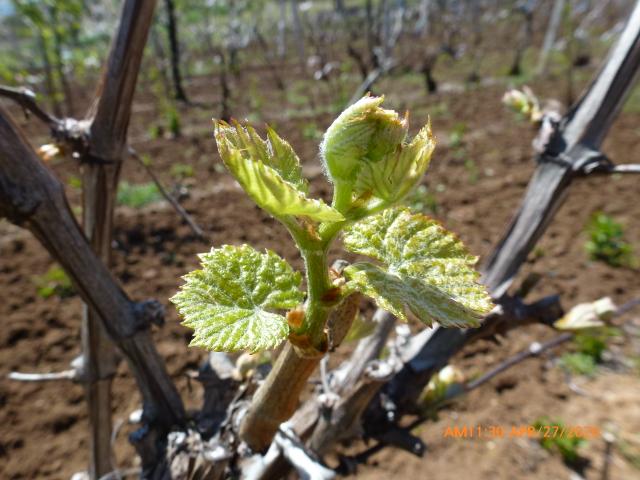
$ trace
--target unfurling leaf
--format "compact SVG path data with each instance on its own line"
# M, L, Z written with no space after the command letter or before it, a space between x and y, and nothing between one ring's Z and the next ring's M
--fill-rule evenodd
M259 161L275 169L282 178L293 185L304 194L308 192L308 182L302 175L300 161L292 147L285 141L277 135L275 131L269 127L267 131L268 141L262 139L251 126L244 127L236 121L233 126L219 120L215 125L215 133L221 155L227 155L229 150L238 150L244 159Z
M431 378L427 386L421 393L418 401L418 405L427 410L456 395L462 390L465 379L463 372L455 366L447 365Z
M530 88L526 86L524 86L522 91L515 89L508 90L503 96L502 103L515 112L527 118L533 123L537 123L542 120L543 114L538 99Z
M365 96L342 113L327 130L321 146L321 153L327 170L339 193L347 197L340 204L340 210L352 219L361 218L366 215L395 204L408 194L419 181L428 167L435 144L430 125L425 126L410 143L405 143L408 127L407 115L402 119L397 112L380 108L383 97Z
M477 258L469 253L461 241L434 220L420 214L413 214L406 208L393 208L353 224L345 233L344 244L347 250L376 259L384 265L378 266L364 262L353 264L345 269L349 287L373 298L378 306L405 320L407 310L424 323L430 324L435 320L444 326L462 327L478 325L481 318L494 307L485 289L477 280L479 275L474 269Z
M268 132L268 141L262 140L252 127L245 128L238 124L231 126L223 122L216 122L215 134L221 158L227 167L255 203L275 217L282 217L288 215L303 216L319 222L326 221L330 222L343 220L343 216L321 200L311 199L306 196L308 188L307 181L302 177L299 159L289 144L280 138L271 128Z
M388 155L393 153L398 145L404 140L407 132L407 126L405 121L399 118L397 112L379 108L385 97L366 96L342 112L327 130L320 148L326 168L332 180L341 182L354 183L363 162L370 162L375 163L382 160Z
M392 205L406 197L421 179L429 165L435 145L435 141L432 135L430 123L418 133L411 143L398 148L382 162L364 164L358 176L354 191L359 198L355 201L360 203L363 199L369 204L369 208Z
M224 162L243 188L257 205L276 217L281 217L285 215L304 216L319 222L326 221L332 222L343 220L343 216L321 200L310 199L283 179L276 170L259 161L254 161L242 157L238 151L232 151Z
M301 280L300 273L294 272L287 262L271 251L261 253L246 245L240 247L225 245L208 253L200 254L202 269L193 271L184 277L186 282L171 300L184 318L183 324L195 330L191 345L199 346L216 351L229 351L247 350L252 352L275 348L288 336L289 330L285 317L273 311L292 308L302 302L304 296L299 287Z
M560 330L577 330L601 327L605 326L605 320L609 320L617 309L610 297L604 297L594 302L586 303L582 303L575 306L559 320L554 323L554 327Z

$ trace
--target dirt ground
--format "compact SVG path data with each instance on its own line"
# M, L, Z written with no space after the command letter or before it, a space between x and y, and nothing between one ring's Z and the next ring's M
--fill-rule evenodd
M567 425L594 425L615 430L622 437L636 439L640 428L640 378L637 370L613 360L601 367L595 378L567 378L550 356L525 362L441 411L437 420L421 425L416 431L428 446L423 458L387 447L358 468L357 478L380 479L391 477L453 479L576 478L560 457L541 448L535 440L506 438L445 439L443 432L447 426L496 425L506 428L530 424L543 415L563 420ZM42 298L35 292L34 277L45 273L53 263L48 254L29 233L0 220L0 350L0 477L9 479L66 478L86 467L87 421L82 387L68 382L24 383L7 380L10 371L43 372L64 370L79 353L80 298ZM424 183L437 200L436 217L460 236L474 253L485 257L499 238L517 206L535 166L531 154L532 129L509 114L499 104L505 85L479 87L427 96L418 79L381 81L377 93L388 92L388 108L411 109L412 132L417 130L430 114L439 144ZM176 162L192 165L195 175L185 181L190 193L182 202L210 237L213 245L246 243L275 250L300 269L301 263L283 228L253 205L219 164L209 120L216 115L214 85L201 77L187 84L193 99L210 107L180 107L183 136L177 139L149 139L148 128L159 115L149 94L142 90L136 99L130 134L134 147L152 158L154 169L168 186L176 182L168 172ZM565 307L609 295L618 304L640 297L639 270L612 267L589 260L584 250L584 227L591 214L601 209L624 224L626 239L640 251L640 184L635 176L595 177L577 180L567 200L521 273L536 272L544 276L529 299L558 292ZM113 272L133 299L156 298L166 306L166 325L154 333L160 351L189 408L197 408L203 396L199 384L189 382L186 373L196 369L206 352L187 348L190 332L179 325L177 314L168 300L180 283L179 277L196 266L196 253L208 250L211 245L198 241L165 202L160 202L138 209L123 206L116 209ZM279 92L266 92L262 100L261 121L269 121L292 143L305 163L314 194L329 196L330 190L317 161L317 141L309 131L312 124L322 133L331 121L331 114L298 111L295 119L278 109ZM551 338L553 331L535 325L512 333L499 344L483 342L468 348L453 360L470 379L536 340ZM136 428L126 423L130 413L141 406L139 396L125 365L121 366L114 384L114 418L120 428L114 445L118 467L134 466L126 435ZM640 140L640 112L623 112L603 148L615 162L633 162ZM580 450L587 463L582 474L589 479L600 478L605 441L596 437ZM610 479L640 478L640 473L618 448L613 451ZM614 359L640 355L638 335L615 339L610 347ZM252 113L251 80L236 91L238 118ZM28 129L34 144L45 142L47 133L13 109L16 119ZM134 162L126 162L122 177L132 184L149 181ZM53 165L63 182L78 174L78 166L66 159ZM533 88L542 95L558 95L553 79ZM465 124L462 146L450 146L451 132ZM324 91L308 90L309 103L323 106ZM640 311L617 319L640 329ZM79 191L68 187L71 203L79 203Z

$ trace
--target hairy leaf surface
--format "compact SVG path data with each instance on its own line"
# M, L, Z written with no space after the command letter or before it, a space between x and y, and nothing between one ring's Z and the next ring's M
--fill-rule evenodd
M351 287L374 299L377 304L400 318L405 319L407 310L427 324L437 321L444 326L474 326L493 306L484 286L477 282L479 274L473 268L478 258L469 253L461 241L434 220L419 214L412 214L406 208L396 208L384 211L354 224L345 232L344 245L347 250L376 259L384 265L378 266L364 262L348 266L345 272Z
M432 134L430 125L426 125L416 136L410 144L400 146L393 154L389 154L383 161L375 163L365 163L360 170L354 190L357 195L365 199L372 195L381 200L387 205L393 204L406 196L422 177L428 167L435 145L435 141Z
M278 217L286 215L305 216L317 221L342 221L344 216L320 200L311 199L306 196L308 189L307 180L302 176L300 162L292 147L277 135L273 129L268 128L268 141L263 140L252 127L244 127L239 124L231 126L223 122L217 122L215 132L217 143L222 160L243 188L256 203L272 215Z
M380 121L387 114L393 122L393 112L379 108L385 97L376 97L366 96L343 111L327 130L320 147L322 157L330 177L332 181L338 180L348 182L354 182L361 164L369 150L373 138L380 125Z
M317 221L341 221L344 217L337 211L325 204L322 200L310 199L281 177L275 169L261 162L245 158L236 151L232 151L224 162L243 188L256 204L274 216L279 217L284 215L305 216Z
M272 128L268 127L267 132L270 147L272 152L272 166L282 175L283 179L294 185L300 191L306 194L308 193L308 181L302 175L302 171L299 158L289 143L282 139Z
M273 310L292 308L302 302L304 296L299 288L301 277L299 272L294 272L287 262L271 251L261 253L246 245L240 247L225 245L208 253L200 254L202 269L193 271L184 277L186 282L171 300L184 318L183 324L195 330L191 344L216 351L235 351L242 350L257 351L275 348L288 336L289 328L285 318Z

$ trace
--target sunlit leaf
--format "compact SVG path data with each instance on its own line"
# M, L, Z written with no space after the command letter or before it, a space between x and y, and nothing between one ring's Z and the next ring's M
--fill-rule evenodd
M304 194L282 178L275 169L261 162L245 158L236 151L231 151L224 162L243 188L256 204L274 216L279 217L286 215L304 216L316 221L342 221L344 216L320 200L306 198Z
M268 127L267 134L272 154L272 161L271 165L281 174L284 180L294 185L297 189L306 194L308 193L308 182L302 175L302 171L299 158L289 143L282 139L272 128Z
M435 144L430 125L426 125L416 136L410 144L399 146L392 155L388 155L383 161L375 163L364 163L358 175L357 181L353 192L361 198L368 200L373 197L388 205L395 203L405 197L421 179L429 165Z
M434 220L420 214L413 214L406 208L397 208L387 210L356 223L345 232L344 243L346 249L359 254L368 256L381 262L381 266L363 262L353 264L344 270L350 287L374 299L378 306L405 320L409 312L428 325L436 321L445 326L477 326L481 318L491 310L493 306L484 286L477 282L479 274L473 269L478 258L469 253L461 241Z
M384 153L390 149L394 149L397 142L379 142L378 133L391 125L403 134L407 134L396 112L379 108L385 97L374 97L367 95L343 111L327 130L320 147L321 155L328 173L331 180L336 181L353 183L363 161L375 161L379 160L377 153ZM377 145L382 146L382 152L375 152L373 147Z
M200 255L202 268L184 276L186 282L178 293L171 299L184 319L183 324L195 330L191 344L216 351L229 351L247 350L252 352L275 348L288 336L289 328L285 318L277 310L293 308L302 302L303 294L299 288L301 276L271 250L261 253L246 245L238 247L227 245Z
M344 216L320 200L307 198L308 189L307 181L302 176L299 159L290 145L279 137L274 130L268 129L268 141L262 140L252 127L244 127L238 124L231 126L223 122L216 122L215 135L222 160L243 188L258 205L275 217L281 217L286 215L303 216L316 221L342 221Z

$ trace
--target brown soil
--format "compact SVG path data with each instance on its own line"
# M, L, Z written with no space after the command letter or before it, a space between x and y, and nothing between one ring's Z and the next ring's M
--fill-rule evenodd
M64 370L79 352L80 298L39 298L32 277L44 274L53 263L48 254L28 232L0 221L0 314L4 327L0 332L0 477L5 478L67 478L86 467L87 425L82 386L66 383L21 383L5 379L10 371L42 372ZM358 469L358 477L379 479L397 475L407 478L569 478L571 471L558 456L541 449L536 442L524 439L444 439L442 431L446 426L497 425L507 428L531 423L545 414L571 425L614 425L623 436L640 432L640 412L637 407L640 377L614 362L591 380L578 379L587 396L571 391L563 374L546 358L523 363L441 412L438 420L424 424L417 432L428 446L423 459L387 447ZM460 235L474 253L484 256L490 252L518 204L534 166L529 145L534 132L502 109L499 102L504 85L426 97L421 85L394 78L380 83L379 92L389 92L389 107L411 109L413 130L425 122L430 111L439 145L425 183L438 200L437 218ZM215 108L180 108L184 134L180 139L148 139L148 127L159 117L150 94L139 92L130 132L136 149L151 156L154 168L168 186L174 183L169 173L172 163L192 164L196 177L188 180L190 195L182 201L211 238L213 245L246 243L275 250L300 268L300 260L282 228L255 207L219 166L209 122ZM189 383L186 373L197 368L206 352L187 348L190 332L180 326L175 310L167 300L176 290L180 276L197 266L195 254L211 247L197 239L164 202L136 210L124 206L117 209L113 271L132 299L158 298L166 307L166 325L155 332L156 343L189 408L197 408L201 400L201 386ZM536 271L544 276L531 298L559 292L565 307L609 295L619 304L640 296L637 270L612 267L588 260L584 250L584 224L595 210L606 211L624 224L627 239L640 255L639 179L629 176L617 178L597 177L576 181L566 202L522 273ZM262 118L276 124L280 133L292 143L305 163L315 194L327 196L330 190L317 163L317 141L301 135L305 125L313 123L323 132L332 117L326 113L288 120L278 109L282 95L275 90L263 92ZM513 333L499 345L486 342L469 348L454 360L470 378L535 340L549 338L553 333L538 326ZM114 419L122 426L115 447L117 466L133 466L133 452L125 436L134 429L125 422L131 412L140 407L139 395L124 364L114 382ZM613 160L630 162L640 140L638 113L624 113L612 130L604 150ZM584 472L587 478L598 478L604 442L596 438L580 451L590 462ZM193 99L212 105L215 100L215 82L197 78L189 85ZM639 478L640 473L615 449L611 479ZM237 117L252 112L249 79L236 91ZM464 155L447 146L449 133L458 122L465 122ZM28 123L14 110L15 118L28 129L34 144L46 141L46 134L32 121ZM137 165L127 161L122 177L132 183L149 181ZM639 355L637 338L621 338L611 349ZM64 182L78 170L68 159L53 165ZM329 89L306 94L320 106ZM538 87L541 93L557 94L552 81ZM471 176L468 158L475 162L477 179ZM79 193L69 187L69 198L77 204ZM633 322L633 314L619 320Z

